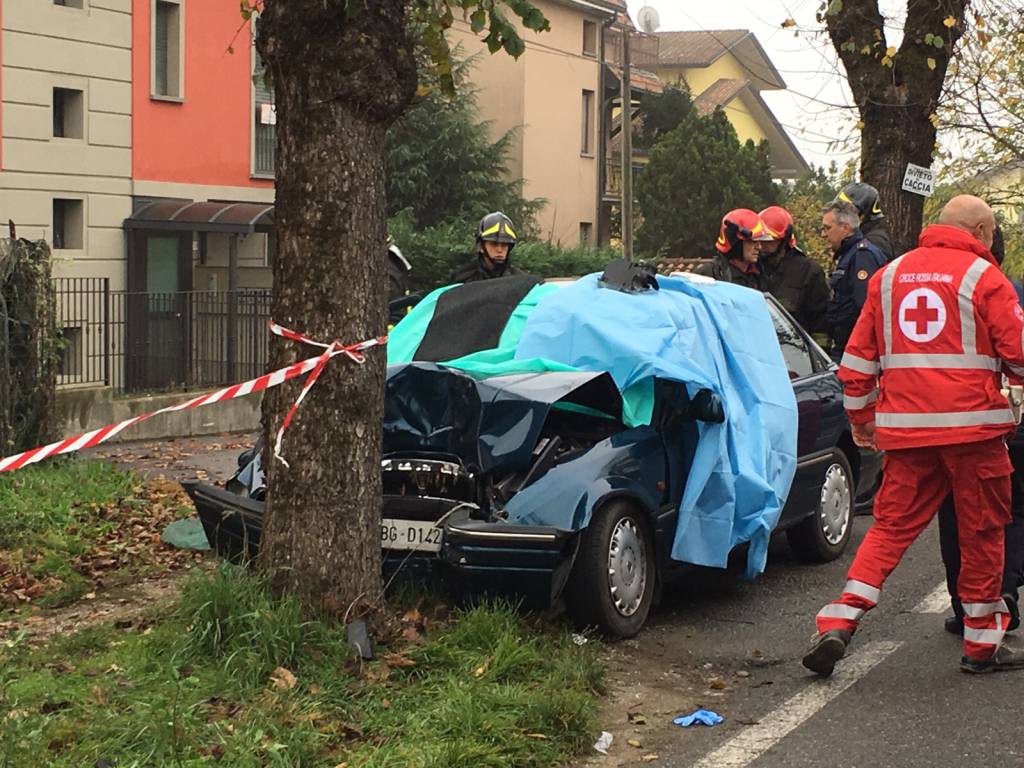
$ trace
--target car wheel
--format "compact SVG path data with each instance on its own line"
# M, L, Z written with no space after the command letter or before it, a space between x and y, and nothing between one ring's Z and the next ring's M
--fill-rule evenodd
M851 538L854 507L854 477L848 460L841 450L836 449L831 458L824 466L818 504L814 513L787 531L787 538L795 554L801 559L813 562L828 562L836 559L845 551Z
M628 638L638 633L646 621L655 592L656 564L653 537L647 516L633 505L623 500L612 500L595 512L588 527L581 534L582 538L568 586L567 607L570 614L581 627L595 627L604 635L614 638Z

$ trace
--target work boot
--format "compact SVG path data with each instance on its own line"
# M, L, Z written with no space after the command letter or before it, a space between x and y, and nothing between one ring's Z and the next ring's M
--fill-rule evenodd
M823 677L827 677L832 674L836 662L842 658L851 639L852 633L846 630L833 630L820 634L816 634L812 639L812 646L802 659L803 666Z
M962 657L960 668L964 672L976 674L1019 669L1024 669L1024 647L1018 643L1016 638L1004 638L1003 642L996 650L995 654L989 659L975 659L966 656Z
M946 632L962 637L963 636L964 626L962 617L955 615L944 620L944 628Z

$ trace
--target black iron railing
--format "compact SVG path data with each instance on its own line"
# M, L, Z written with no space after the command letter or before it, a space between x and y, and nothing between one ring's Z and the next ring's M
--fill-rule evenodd
M63 339L59 385L106 385L118 392L160 391L221 386L257 376L267 371L271 291L264 289L157 293L112 291L106 278L64 278L54 280Z

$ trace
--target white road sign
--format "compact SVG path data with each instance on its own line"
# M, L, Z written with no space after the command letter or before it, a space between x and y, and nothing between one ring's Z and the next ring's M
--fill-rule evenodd
M932 196L934 192L935 174L931 169L913 164L908 163L904 178L902 185L902 190L928 197Z

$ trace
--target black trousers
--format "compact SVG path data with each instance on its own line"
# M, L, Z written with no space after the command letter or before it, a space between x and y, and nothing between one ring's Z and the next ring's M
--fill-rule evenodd
M1008 451L1014 471L1011 477L1011 510L1012 518L1005 530L1005 554L1002 593L1018 598L1018 589L1024 585L1024 445L1010 445ZM938 513L941 551L946 574L947 588L951 597L951 601L955 614L961 618L963 614L960 602L956 597L961 562L954 505L952 496L948 496L941 505Z

